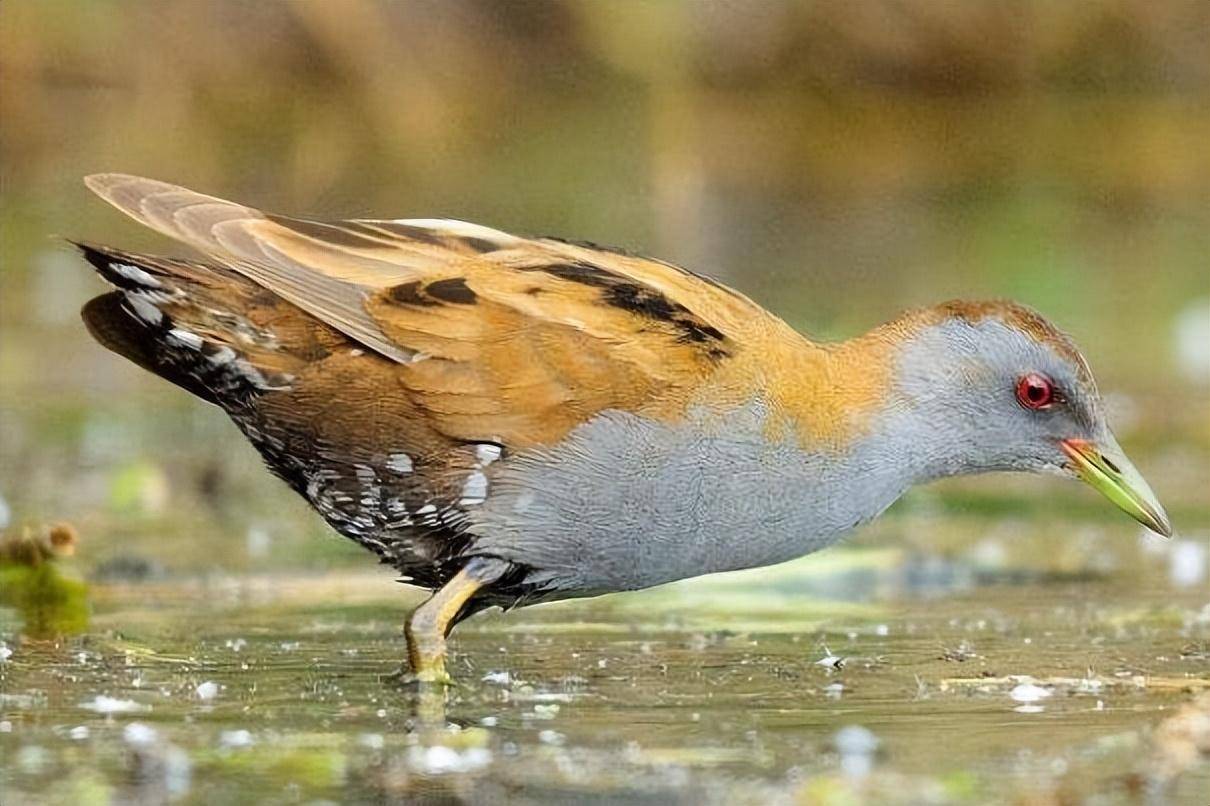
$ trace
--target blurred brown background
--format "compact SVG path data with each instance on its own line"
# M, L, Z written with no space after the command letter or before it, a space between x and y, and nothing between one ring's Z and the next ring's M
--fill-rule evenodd
M1119 432L1182 528L1206 528L1210 425L1210 5L1200 0L1059 2L514 2L454 0L288 2L7 0L0 9L0 261L0 508L6 520L70 517L113 539L95 542L91 557L117 561L132 544L165 562L264 563L274 541L297 541L299 561L358 554L338 541L297 538L321 530L215 411L93 345L77 319L78 306L102 287L60 239L76 236L147 249L166 246L89 196L79 177L106 169L147 175L282 212L319 217L456 217L524 233L561 235L629 247L721 276L812 335L852 336L910 306L952 297L1010 296L1037 307L1078 338L1111 399ZM947 490L1004 491L1004 483L984 480ZM213 546L234 532L240 549L216 558ZM1070 496L1106 520L1107 504Z

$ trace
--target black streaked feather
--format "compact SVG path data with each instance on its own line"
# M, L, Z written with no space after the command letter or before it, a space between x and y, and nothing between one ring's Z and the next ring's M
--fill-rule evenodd
M157 337L150 326L130 314L124 303L124 292L113 291L92 299L81 309L81 316L89 332L102 346L213 405L223 406L212 391L195 376L182 370L173 362L167 360L157 345ZM163 324L159 328L168 329Z

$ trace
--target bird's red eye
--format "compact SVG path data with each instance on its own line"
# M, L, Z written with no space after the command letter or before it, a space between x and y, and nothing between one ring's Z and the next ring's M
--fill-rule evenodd
M1055 398L1054 386L1050 379L1038 373L1030 373L1021 377L1018 382L1016 392L1017 399L1021 405L1029 409L1043 409L1051 405Z

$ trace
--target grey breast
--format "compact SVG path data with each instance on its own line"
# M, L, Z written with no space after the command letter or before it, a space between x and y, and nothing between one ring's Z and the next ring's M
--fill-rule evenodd
M569 596L637 589L697 575L776 563L823 548L854 526L877 515L906 489L908 481L860 444L845 452L803 450L794 442L770 442L764 437L767 407L758 400L724 417L695 415L673 425L623 412L607 412L574 430L556 449L522 453L499 465L492 477L490 495L471 515L469 531L476 536L473 553L499 556L531 568L526 582Z

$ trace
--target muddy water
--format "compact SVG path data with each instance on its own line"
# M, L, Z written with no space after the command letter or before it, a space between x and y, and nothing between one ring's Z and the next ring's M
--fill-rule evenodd
M224 576L92 586L93 616L87 633L51 643L22 640L15 611L0 611L0 799L3 803L468 802L969 803L999 802L1204 803L1210 790L1210 767L1157 738L1210 681L1210 598L1204 585L1176 586L1162 561L1151 560L1131 586L1101 574L978 573L968 566L874 549L813 558L770 571L702 579L649 592L478 617L457 630L451 670L458 683L446 693L418 691L392 678L401 656L400 617L414 597L382 573Z

